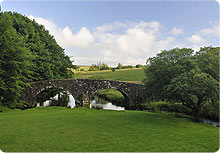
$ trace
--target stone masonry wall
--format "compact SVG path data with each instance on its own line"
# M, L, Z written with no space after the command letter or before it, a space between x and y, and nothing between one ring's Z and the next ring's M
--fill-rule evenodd
M34 82L30 84L31 87L24 89L21 95L21 99L27 102L28 102L29 106L32 107L36 104L36 98L39 93L44 90L50 88L59 88L63 89L67 91L75 98L80 94L85 94L90 98L99 90L110 88L113 88L118 90L124 95L126 102L126 109L131 109L135 107L137 103L137 99L141 99L139 98L143 96L142 94L144 89L143 85L132 83L116 81L106 80L100 80L80 79L66 79L62 80L50 80Z

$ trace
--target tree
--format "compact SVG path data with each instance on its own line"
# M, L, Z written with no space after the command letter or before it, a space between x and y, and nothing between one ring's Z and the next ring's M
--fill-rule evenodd
M165 50L157 55L156 57L150 58L147 61L147 65L144 71L145 71L146 77L144 81L147 97L148 95L149 99L153 101L164 100L166 97L165 90L166 92L166 86L169 85L171 80L182 73L186 71L188 71L196 67L196 65L194 61L193 63L192 55L193 51L192 49L184 48L180 49L178 48L174 48L174 49L167 51Z
M72 77L73 73L69 70L72 68L76 68L72 64L72 62L69 57L65 55L64 51L56 42L53 36L51 36L47 30L41 25L18 13L8 12L0 12L0 102L8 106L17 105L22 104L19 101L20 93L23 88L27 86L29 82L41 80L55 79L59 79Z
M169 97L169 99L182 102L182 104L191 109L195 118L196 121L199 121L199 114L202 107L205 103L206 102L210 100L215 102L218 98L218 85L219 87L218 81L213 78L208 74L201 72L202 71L198 69L194 69L190 71L183 73L177 77L173 79L172 79L171 83L167 86L167 94Z
M106 64L103 62L99 62L96 64L92 64L89 69L89 71L94 71L107 70L111 68Z
M25 87L28 85L28 79L32 73L31 69L33 68L33 64L32 66L31 61L32 59L31 54L28 48L26 48L26 44L24 38L16 32L16 30L12 27L13 21L12 23L12 18L1 12L0 17L0 97L4 105L9 106L15 105L17 103L20 96L20 91Z
M117 69L122 69L123 65L120 63L118 63Z
M12 23L11 26L15 29L18 34L22 36L26 44L26 46L30 51L32 55L33 69L32 69L34 72L29 79L33 81L45 80L54 79L59 79L72 77L73 73L67 69L70 68L76 68L76 67L72 65L72 62L68 56L64 54L64 49L59 46L53 36L49 34L49 31L45 29L44 25L40 25L33 20L33 21L26 17L18 13L12 12L5 12L2 14L4 14L12 19Z
M219 57L220 47L202 47L204 48L200 48L200 51L196 53L196 59L200 69L201 69L201 71L210 75L214 78L214 79L219 80Z
M147 65L145 69L146 78L144 81L146 92L147 97L152 101L166 100L170 101L171 100L182 102L186 106L190 108L194 114L196 120L198 121L200 112L204 105L210 104L211 101L214 106L218 103L218 79L219 73L218 69L219 67L218 63L219 55L219 48L207 47L203 47L199 52L194 55L192 49L185 48L179 49L180 48L175 48L169 51L164 51L156 55L156 57L150 58L147 61Z

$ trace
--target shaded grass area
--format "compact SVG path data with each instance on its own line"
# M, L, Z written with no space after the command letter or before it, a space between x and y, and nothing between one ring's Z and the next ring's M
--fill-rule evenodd
M74 75L74 78L79 79L99 79L110 80L123 81L127 81L140 83L145 77L144 71L143 69L139 69L133 68L135 69L118 70L114 71L116 72L109 71L98 71L92 72L78 73Z
M1 106L0 104L0 113L3 112L19 112L23 110L20 109L16 109L18 108L11 109L5 106Z
M219 146L219 140L218 132L219 128L201 123L195 123L187 119L181 119L163 114L135 111L117 111L99 110L82 108L68 109L60 107L41 107L17 112L6 112L0 113L0 149L5 152L73 152L141 152L173 152L214 152L218 150Z

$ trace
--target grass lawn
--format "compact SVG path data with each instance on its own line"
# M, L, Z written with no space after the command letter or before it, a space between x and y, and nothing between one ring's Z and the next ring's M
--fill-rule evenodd
M209 125L201 123L195 123L187 119L183 119L177 118L164 114L136 111L117 111L99 110L82 108L68 109L60 107L40 107L22 111L12 111L0 113L0 149L5 152L88 152L169 152L216 152L219 147L219 128Z
M74 76L74 78L79 79L79 78L84 79L99 79L112 80L123 81L127 81L139 83L145 78L145 75L143 69L140 69L134 68L132 69L117 70L114 72L110 71L112 70L104 71L97 71L93 72L93 71L88 72L76 73Z

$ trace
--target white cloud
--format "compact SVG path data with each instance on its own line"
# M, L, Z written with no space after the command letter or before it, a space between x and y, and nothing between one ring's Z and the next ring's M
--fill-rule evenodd
M136 23L130 22L125 23L117 22L110 24L103 25L96 27L92 30L85 27L82 27L77 33L73 33L69 26L62 28L59 27L51 21L43 18L37 17L29 16L29 18L33 19L40 24L44 25L47 30L53 35L60 46L66 49L66 53L74 58L75 64L81 64L90 65L99 61L103 61L112 66L116 66L120 62L124 64L130 64L134 65L139 63L141 64L145 64L147 58L155 55L162 50L167 49L172 49L172 43L175 42L175 38L173 37L160 38L160 29L161 25L158 21L147 22L141 21Z
M220 36L220 25L214 25L213 27L201 30L198 32L202 35L207 35L216 36Z
M174 35L178 35L183 33L183 30L181 29L177 29L179 28L174 27L171 31L170 33Z
M92 35L89 30L84 27L82 27L78 33L74 34L73 34L71 29L67 26L64 28L63 29L59 27L51 21L40 17L34 17L31 15L29 16L27 16L31 19L35 19L36 22L45 26L46 29L54 36L56 40L59 44L60 45L65 48L68 47L72 46L83 47L87 46L93 42L94 40L93 36Z
M202 36L197 35L193 35L187 39L188 41L194 44L203 44L207 42L201 37Z
M105 32L111 30L113 30L113 26L111 25L102 25L104 26L100 26L96 27L96 30L99 32Z

